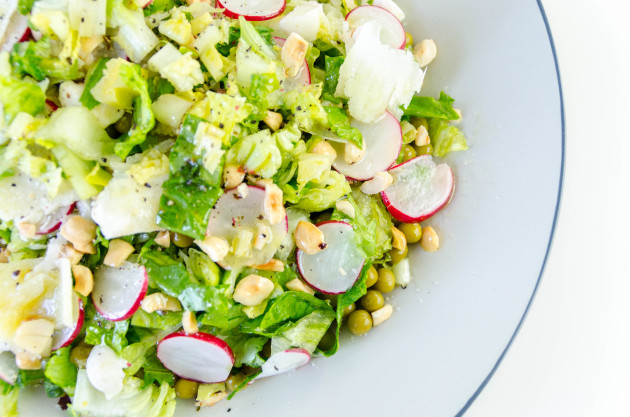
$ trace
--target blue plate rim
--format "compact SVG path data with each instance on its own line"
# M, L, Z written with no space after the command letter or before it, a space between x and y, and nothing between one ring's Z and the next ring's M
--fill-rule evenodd
M514 332L500 356L488 375L459 412L454 417L462 417L478 397L491 379L502 362L513 343L521 328L530 310L532 304L536 296L546 267L556 231L561 203L563 189L565 168L565 144L566 135L564 98L561 78L558 58L554 40L545 9L541 0L536 0L546 29L553 58L557 78L560 103L561 133L561 159L558 192L556 206L548 244L537 281L529 301L517 326Z

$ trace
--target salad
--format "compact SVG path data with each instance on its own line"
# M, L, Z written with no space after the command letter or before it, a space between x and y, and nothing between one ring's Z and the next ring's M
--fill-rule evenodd
M439 249L438 235L425 222L451 200L455 184L450 166L433 159L468 148L463 133L452 123L461 117L445 92L438 99L419 95L427 68L438 52L432 39L415 43L402 24L405 14L392 0L257 0L182 1L178 0L3 0L0 4L0 392L0 415L16 416L20 389L38 384L72 416L173 416L176 398L194 398L196 406L211 406L259 380L296 369L316 356L334 355L344 328L358 336L387 320L394 311L383 295L411 282L407 246L417 243L429 252Z

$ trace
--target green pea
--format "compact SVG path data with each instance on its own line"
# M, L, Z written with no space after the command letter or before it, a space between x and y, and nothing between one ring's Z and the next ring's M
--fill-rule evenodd
M371 266L367 272L366 283L366 287L369 288L375 284L377 282L378 278L378 273L375 267Z
M418 223L403 223L397 227L402 231L405 236L408 243L416 243L420 241L422 236L422 226Z
M346 317L356 310L356 305L357 304L353 303L348 306L344 308L343 313L343 317Z
M421 146L416 148L417 154L420 155L432 154L433 149L431 145L429 144L430 145Z
M408 248L409 247L405 246L404 250L400 251L400 250L394 248L390 250L389 254L390 254L392 261L393 265L398 263L407 257L408 252Z
M368 290L366 294L360 299L361 306L369 312L375 311L383 307L384 303L384 298L382 294L378 291L372 290Z
M408 144L407 144L405 145L404 145L401 152L402 152L403 156L403 162L414 158L418 155L414 147Z
M185 379L179 379L175 384L175 391L177 396L181 398L186 399L194 398L197 394L198 386L199 385L197 382Z
M351 333L355 335L362 335L366 333L371 329L373 324L372 317L370 313L364 310L355 310L349 317L347 322L347 326Z
M234 391L245 379L245 375L244 375L240 373L236 373L238 374L233 374L229 376L225 383L226 383L226 387L228 391Z
M379 277L377 282L373 288L382 293L387 293L392 291L395 287L396 282L395 281L395 275L390 269L386 268L381 268L379 271Z
M177 247L184 248L191 246L194 240L194 239L188 236L178 233L173 233L172 236L172 241Z

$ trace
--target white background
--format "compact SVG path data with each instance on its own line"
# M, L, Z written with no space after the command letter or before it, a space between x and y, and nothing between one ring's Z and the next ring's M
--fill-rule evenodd
M543 0L557 48L564 93L567 128L567 156L561 212L550 258L537 295L523 327L495 375L465 417L537 417L630 416L630 71L630 0ZM534 123L531 134L536 135Z

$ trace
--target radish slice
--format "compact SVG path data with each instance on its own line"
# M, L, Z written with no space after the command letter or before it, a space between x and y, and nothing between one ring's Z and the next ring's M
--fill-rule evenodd
M406 33L400 21L396 16L387 10L377 6L366 5L355 8L347 15L346 19L352 31L365 23L372 21L376 22L381 28L380 38L383 43L397 49L404 49L406 42Z
M31 39L31 31L28 25L28 17L23 15L16 11L12 13L10 9L12 5L10 5L3 17L0 21L0 51L11 51L13 47L16 43L25 41Z
M224 15L233 19L237 19L241 16L249 21L262 21L272 19L282 14L286 7L286 0L216 0L216 7L225 9Z
M394 164L402 148L402 132L399 121L388 111L385 116L375 123L364 123L357 120L352 120L351 126L360 130L363 136L366 152L364 158L358 162L353 164L349 164L345 162L344 157L343 145L339 143L332 144L338 155L337 159L333 163L333 167L339 172L349 178L357 180L364 181L371 179L378 172L386 171Z
M59 208L52 213L46 216L39 225L37 233L39 235L45 235L53 232L59 229L66 217L72 213L77 203L72 203L71 205L64 207Z
M228 268L242 266L261 265L267 263L272 257L281 244L288 231L288 221L281 222L273 225L265 218L264 201L266 192L262 187L248 186L244 194L236 188L226 191L216 204L211 212L206 235L223 238L231 244L240 229L249 230L252 234L252 241L257 236L260 227L269 229L271 236L265 236L266 242L261 249L255 249L253 241L248 256L237 256L231 252L220 262L223 267Z
M92 386L105 394L105 397L109 400L118 394L122 389L125 376L124 368L131 366L127 361L119 357L111 348L104 344L94 346L86 362L86 374Z
M298 89L305 86L311 85L311 76L310 69L306 60L304 60L304 64L296 76L288 78L284 81L283 87L280 91L289 91L293 90ZM283 46L286 41L286 39L278 37L274 37L274 41L279 47L283 47Z
M148 283L148 276L145 267L134 263L125 262L122 266L118 267L101 266L94 273L94 287L92 293L92 299L95 307L102 316L111 321L116 321L125 320L131 317L139 308L142 300L146 294Z
M291 371L305 365L310 361L311 357L307 350L299 348L294 348L272 354L269 358L261 367L262 371L255 379L264 378L277 375Z
M202 383L214 383L226 381L234 364L234 356L230 347L222 340L212 335L200 332L189 335L182 331L168 335L158 343L157 356L164 366L180 377Z
M52 346L52 351L68 346L74 341L81 331L84 321L84 310L81 298L77 297L74 307L76 310L76 321L74 325L66 327L56 331L53 335Z
M381 193L384 204L393 217L402 222L408 223L424 221L440 211L451 199L454 189L454 180L451 168L445 164L436 165L430 155L422 155L398 165L388 171L392 176L393 182L386 190Z
M9 384L13 385L16 381L18 376L19 370L15 362L15 356L11 352L5 351L0 353L0 379L4 381Z
M352 287L360 275L364 262L364 258L358 250L354 238L354 230L350 224L339 221L330 221L316 225L324 233L324 240L327 246L324 250L312 255L307 254L300 250L297 251L297 264L300 274L309 285L318 291L328 294L342 294Z

